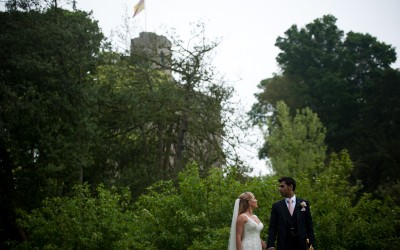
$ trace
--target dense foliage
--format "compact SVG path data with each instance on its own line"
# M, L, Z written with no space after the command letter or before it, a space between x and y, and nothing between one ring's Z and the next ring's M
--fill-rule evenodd
M16 249L169 249L226 249L228 242L231 216L234 201L240 193L250 190L257 196L259 207L256 213L265 225L261 238L266 239L266 235L270 211L272 203L280 198L277 189L278 182L276 176L249 179L245 182L238 182L234 168L226 172L216 168L207 178L202 178L199 174L197 165L193 164L180 173L177 187L170 181L162 181L150 186L145 194L132 204L127 191L119 192L115 189L108 191L100 186L93 195L86 185L77 187L71 196L44 200L43 207L22 216L21 223L27 230L30 240ZM313 179L297 176L298 196L310 199L318 249L399 249L400 208L390 199L376 200L366 193L358 202L354 194L357 190L346 181L352 169L352 165L346 152L331 156L325 171Z
M0 128L0 153L1 159L0 172L0 204L2 217L1 228L12 235L17 232L14 223L14 212L16 208L30 209L39 205L42 199L48 196L61 195L64 191L83 179L84 169L91 167L93 162L92 150L97 141L96 125L92 116L95 109L90 94L90 85L84 76L95 69L103 36L96 22L91 19L88 13L77 11L73 12L52 8L45 12L35 11L23 12L13 11L0 13L0 24L2 32L0 38Z

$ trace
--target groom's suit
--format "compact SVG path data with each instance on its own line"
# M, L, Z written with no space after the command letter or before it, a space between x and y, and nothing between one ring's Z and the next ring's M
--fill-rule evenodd
M296 203L292 217L290 214L286 203L286 199L281 200L273 204L269 223L269 227L267 243L267 248L273 247L276 239L277 239L277 250L297 249L306 250L306 239L308 238L313 246L315 246L314 241L314 236L313 225L308 202L300 198L296 198ZM301 206L302 202L306 203L305 207Z

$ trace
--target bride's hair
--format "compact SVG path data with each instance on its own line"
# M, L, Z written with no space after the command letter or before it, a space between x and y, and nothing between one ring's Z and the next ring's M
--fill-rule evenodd
M254 198L254 195L250 192L244 192L246 193L242 193L239 197L240 200L239 205L239 210L238 214L241 214L247 211L247 210L250 206L249 201Z

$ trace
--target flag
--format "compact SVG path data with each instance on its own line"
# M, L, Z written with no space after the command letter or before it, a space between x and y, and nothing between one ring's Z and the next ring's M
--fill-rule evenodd
M138 14L144 9L145 5L144 0L140 0L134 7L134 13L133 17L134 17Z

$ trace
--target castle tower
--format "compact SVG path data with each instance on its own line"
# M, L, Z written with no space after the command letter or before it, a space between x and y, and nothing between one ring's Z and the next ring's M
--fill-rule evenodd
M131 56L136 59L140 62L147 63L145 62L151 63L152 67L156 69L163 69L167 74L171 75L171 71L170 69L172 53L171 50L172 43L164 36L160 35L150 32L141 32L138 38L131 39Z

